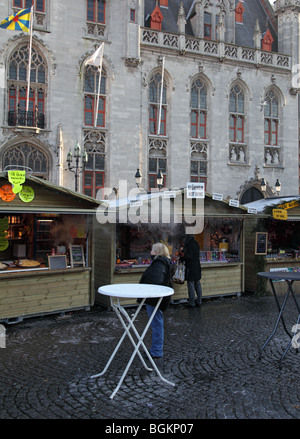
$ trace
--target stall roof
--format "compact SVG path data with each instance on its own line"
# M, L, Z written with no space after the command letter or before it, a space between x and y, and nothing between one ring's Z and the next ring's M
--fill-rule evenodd
M150 203L152 199L163 198L164 196L164 190L159 191L143 192L138 192L138 190L133 190L131 196L106 200L102 200L103 205L104 205L110 210L114 210L127 209L131 206L133 202L141 201L143 203ZM243 216L247 215L248 211L246 207L239 205L239 207L233 206L230 205L228 200L214 200L212 195L206 192L205 195L205 199L209 204L215 206L211 209L209 211L206 205L205 207L206 211L205 215L212 216L224 216L224 212L228 216ZM169 192L175 192L176 196L186 194L186 189L179 189Z
M28 203L21 201L18 195L11 201L5 201L0 197L0 212L16 212L51 213L94 213L102 202L88 196L76 192L72 190L33 176L26 176L26 179L22 186L31 186L35 193L34 199ZM0 188L9 183L7 173L2 171L0 174Z
M276 207L283 204L288 203L292 201L300 201L300 195L295 195L297 196L282 196L267 198L265 198L248 203L244 205L243 205L246 209L251 208L256 209L258 215L259 214L267 214L267 210L273 207L275 208Z

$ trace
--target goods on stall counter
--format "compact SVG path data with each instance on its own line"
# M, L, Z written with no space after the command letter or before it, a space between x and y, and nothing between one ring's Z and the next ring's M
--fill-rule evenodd
M0 270L3 271L1 270L6 270L8 268L7 265L1 262L0 263Z
M41 265L40 264L38 261L25 259L23 260L19 260L14 263L19 267L24 268L35 268Z

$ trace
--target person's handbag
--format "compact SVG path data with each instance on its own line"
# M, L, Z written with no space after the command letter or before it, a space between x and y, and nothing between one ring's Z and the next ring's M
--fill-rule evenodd
M185 278L185 264L182 262L178 262L177 265L176 270L173 276L172 281L175 283L180 284L184 284Z

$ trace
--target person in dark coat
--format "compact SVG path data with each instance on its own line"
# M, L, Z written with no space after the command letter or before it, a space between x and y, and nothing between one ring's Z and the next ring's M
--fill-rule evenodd
M199 250L199 246L198 244L192 235L186 235L184 243L182 260L183 259L185 263L186 271L185 277L187 281L188 293L188 306L191 307L200 306L202 302L202 289L200 281L201 277L201 268ZM195 291L197 295L197 300L195 300Z
M168 249L164 244L157 243L152 246L151 255L153 259L152 263L144 272L140 280L140 284L154 284L172 287L170 276L170 270L171 266L170 261L170 257ZM152 344L149 352L152 358L163 358L164 327L163 313L167 308L170 302L171 296L168 296L163 298L159 307L151 323L152 335ZM159 299L157 298L147 298L145 302L148 316L149 318L151 316Z

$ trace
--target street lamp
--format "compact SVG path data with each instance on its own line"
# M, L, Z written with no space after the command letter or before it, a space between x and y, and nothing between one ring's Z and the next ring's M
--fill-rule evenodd
M137 187L139 188L140 185L142 180L142 176L139 170L139 168L138 168L135 175L135 179Z
M156 179L157 177L157 185L159 188L160 189L162 188L163 184L163 176L160 170L159 170Z
M267 184L264 178L262 178L261 181L260 185L262 192L266 192L267 188ZM279 195L281 188L281 184L279 180L280 179L276 179L275 186L275 190L277 194L278 195ZM274 190L273 191L274 193Z
M67 155L68 170L74 173L75 175L75 190L77 193L78 189L78 181L79 173L83 172L85 169L86 165L88 161L88 156L86 150L81 154L81 148L78 141L77 142L74 149L75 166L72 166L73 155L71 149L71 147ZM82 164L80 167L79 162L81 156L82 160Z
M266 183L264 178L262 178L261 181L260 185L262 192L265 192L266 190Z
M275 185L275 189L277 193L277 195L279 195L281 188L281 184L279 180L280 179L277 179Z

